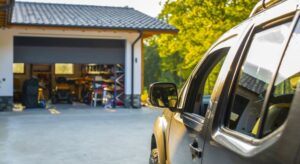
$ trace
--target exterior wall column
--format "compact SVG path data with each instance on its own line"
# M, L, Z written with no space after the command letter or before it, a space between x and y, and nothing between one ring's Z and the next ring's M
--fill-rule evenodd
M12 110L13 102L13 34L10 30L0 29L0 111L3 110Z
M124 83L125 87L125 101L124 103L126 108L132 107L131 106L131 87L132 83L131 78L132 74L131 76L131 59L132 54L131 47L131 42L128 40L126 40L125 57L125 79Z
M134 37L130 40L127 40L126 42L125 63L125 107L129 108L130 106L131 108L133 103L133 107L138 108L142 107L141 106L141 98L142 88L142 83L141 85L142 78L141 73L142 75L142 39L138 40L135 45L134 48L134 68L133 72L134 74L133 85L134 83L133 90L133 102L130 101L132 101L131 97L132 89L132 72L131 74L132 68L132 48L131 48L133 41L131 40L136 39Z
M142 92L141 90L142 86L141 81L142 83L142 75L141 77L142 71L142 39L141 39L135 44L134 51L134 81L133 100L134 98L133 103L135 108L140 108L141 106L141 96Z

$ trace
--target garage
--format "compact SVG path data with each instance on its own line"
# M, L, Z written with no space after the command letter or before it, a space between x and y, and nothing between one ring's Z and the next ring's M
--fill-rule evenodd
M35 37L14 37L14 103L21 103L28 108L33 108L42 107L51 102L51 104L66 103L70 104L77 103L84 103L94 107L99 106L111 107L124 106L124 75L125 53L125 40L101 39L91 39ZM35 93L26 93L26 87L32 87L28 81L36 82Z
M94 107L110 107L141 108L141 95L143 90L144 68L144 61L143 46L145 39L158 34L177 34L177 29L165 22L149 16L132 8L126 7L95 6L52 3L17 2L13 0L7 0L5 7L0 9L4 16L0 25L0 69L5 71L0 71L0 111L11 111L16 104L22 104L27 108L45 107L49 104L81 104Z

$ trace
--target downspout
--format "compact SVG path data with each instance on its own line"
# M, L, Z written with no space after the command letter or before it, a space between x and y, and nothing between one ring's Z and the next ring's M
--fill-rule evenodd
M131 86L131 105L133 108L137 108L134 105L134 48L136 44L138 41L139 40L142 38L143 34L144 33L140 30L138 30L139 34L139 35L133 43L132 42L131 49L131 53L132 51L131 58L132 56L131 65L131 83L132 81Z

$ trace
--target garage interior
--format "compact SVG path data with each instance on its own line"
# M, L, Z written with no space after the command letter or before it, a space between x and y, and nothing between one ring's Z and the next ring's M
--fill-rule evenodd
M36 37L30 37L18 36L14 38L14 62L13 66L14 76L14 104L22 104L26 108L44 108L49 104L77 104L77 103L89 105L94 107L98 106L102 106L107 108L111 108L124 105L124 80L125 76L124 72L125 56L125 40L109 39L92 39L70 38Z

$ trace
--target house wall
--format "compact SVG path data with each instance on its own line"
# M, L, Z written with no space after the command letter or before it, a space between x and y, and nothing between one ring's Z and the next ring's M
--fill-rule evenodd
M138 32L122 31L113 31L91 30L77 29L75 30L57 29L37 27L11 27L8 29L0 29L0 104L7 104L1 106L7 106L7 108L11 108L13 93L13 40L14 36L49 37L53 37L70 38L109 39L117 39L126 40L125 63L125 90L126 100L130 101L125 103L128 108L130 103L131 91L131 83L132 85L131 76L131 46L134 41L139 36ZM142 62L141 53L142 42L140 39L136 44L134 48L134 87L133 92L135 96L136 102L140 102L141 88L141 72L141 60ZM0 106L0 110L6 108ZM1 98L5 99L5 102L1 100ZM138 103L137 106L141 106Z
M12 67L13 57L13 53L12 48L13 50L13 44L12 31L9 31L1 30L0 35L0 110L8 110L12 108L12 104L13 102L12 98L13 92L12 94L13 80Z

